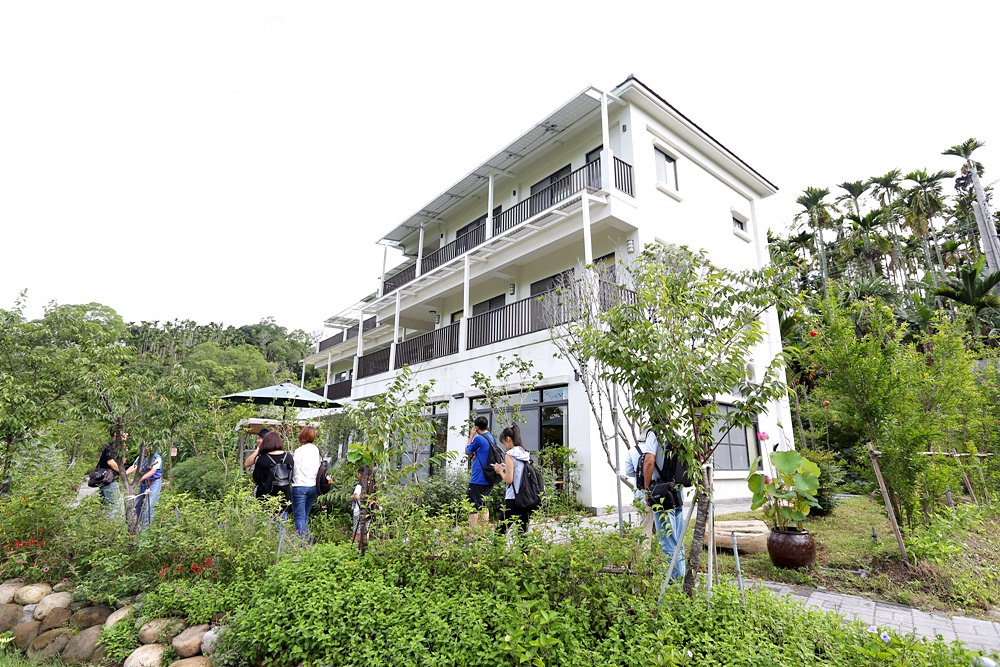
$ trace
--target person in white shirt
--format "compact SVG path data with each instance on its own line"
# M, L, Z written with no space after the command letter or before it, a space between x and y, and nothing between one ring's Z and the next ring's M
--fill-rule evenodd
M625 468L626 475L636 480L636 485L634 493L633 505L641 518L641 526L643 533L651 538L656 534L653 511L645 502L645 491L638 486L638 480L641 475L636 475L642 455L641 447L643 443L639 442L631 448L626 455Z
M306 425L300 431L298 436L299 446L294 452L293 457L294 461L291 492L293 516L296 532L301 536L305 536L308 531L308 516L317 498L318 494L316 479L321 463L321 456L318 448L314 443L316 432L315 428Z

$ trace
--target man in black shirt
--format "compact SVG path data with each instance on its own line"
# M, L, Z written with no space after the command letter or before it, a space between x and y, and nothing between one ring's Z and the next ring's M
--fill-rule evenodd
M117 459L119 455L115 444L114 435L114 430L111 431L112 440L107 443L101 452L99 462L97 466L98 469L111 469L116 475L121 473ZM102 504L113 514L115 509L116 501L117 480L101 486L100 491L102 498ZM124 432L122 432L121 436L123 444L129 435Z

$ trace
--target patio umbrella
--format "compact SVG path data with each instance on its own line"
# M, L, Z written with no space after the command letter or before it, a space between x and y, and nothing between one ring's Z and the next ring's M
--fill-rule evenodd
M244 392L223 396L222 399L233 402L245 402L266 405L282 405L286 411L288 406L297 407L314 407L318 406L331 407L341 407L341 405L322 396L299 387L287 381L280 384Z

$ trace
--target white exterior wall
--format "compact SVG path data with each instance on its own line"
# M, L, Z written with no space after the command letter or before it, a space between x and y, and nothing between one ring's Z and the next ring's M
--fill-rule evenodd
M606 203L591 204L593 258L615 251L618 261L630 262L646 243L661 241L707 250L713 262L736 270L760 267L766 260L764 227L757 222L753 202L760 197L747 184L746 171L740 178L732 172L743 167L717 162L655 118L656 110L618 103L611 106L609 117L610 148L616 156L633 166L635 199L604 183ZM462 452L467 438L464 427L470 411L471 375L476 370L489 374L495 372L497 355L519 354L545 376L539 387L568 385L568 443L577 456L581 501L590 508L604 508L617 502L615 477L600 442L585 392L567 363L557 358L547 330L414 365L412 369L418 382L435 381L434 400L449 402L449 450ZM531 283L584 263L583 215L577 211L533 234L470 265L470 305L502 293L508 304L529 296ZM570 163L573 170L583 167L586 154L601 144L600 116L556 139L560 142L512 177L497 177L493 204L506 210L528 197L532 184ZM434 329L431 309L440 316L440 327L449 326L451 314L464 308L463 271L436 280L401 298L401 322L420 323L419 332ZM435 221L424 227L427 252L454 240L456 230L487 212L487 197L481 196L450 212L446 221ZM763 455L776 444L791 448L791 414L786 400L760 417L760 430L771 434ZM396 300L391 294L374 310L381 320L378 330L364 333L365 353L385 345L391 337ZM677 159L678 190L670 194L657 186L654 149L657 145ZM780 350L775 312L765 317L769 338L753 352L756 377ZM749 497L743 471L718 471L716 495L721 499ZM382 392L393 374L387 373L354 381L352 399L366 398ZM734 212L747 221L747 234L733 233ZM352 363L353 352L345 352L336 369ZM634 240L634 254L626 253L627 239ZM407 253L416 254L416 245L408 240ZM627 505L632 495L623 487L623 500ZM514 283L514 295L507 290Z

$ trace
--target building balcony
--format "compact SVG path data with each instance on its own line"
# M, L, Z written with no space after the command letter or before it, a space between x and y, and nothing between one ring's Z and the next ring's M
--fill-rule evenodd
M357 324L343 331L319 342L316 352L321 352L334 347L339 344L358 337L359 328ZM366 332L375 328L377 323L377 318L373 316L363 321L363 330Z
M424 256L384 279L382 286L382 295L390 294L419 277L447 264L481 245L490 238L503 235L529 221L550 212L567 200L583 191L597 192L603 189L601 162L599 158L590 162L493 217L492 236L487 236L488 228L485 221L450 243ZM634 192L632 166L616 157L613 160L612 178L616 189L631 196Z
M395 368L399 369L406 365L410 365L454 354L459 351L459 321L451 324L406 340L397 344L395 356Z
M349 398L351 394L352 386L352 379L347 379L327 385L325 394L326 398L333 400Z

